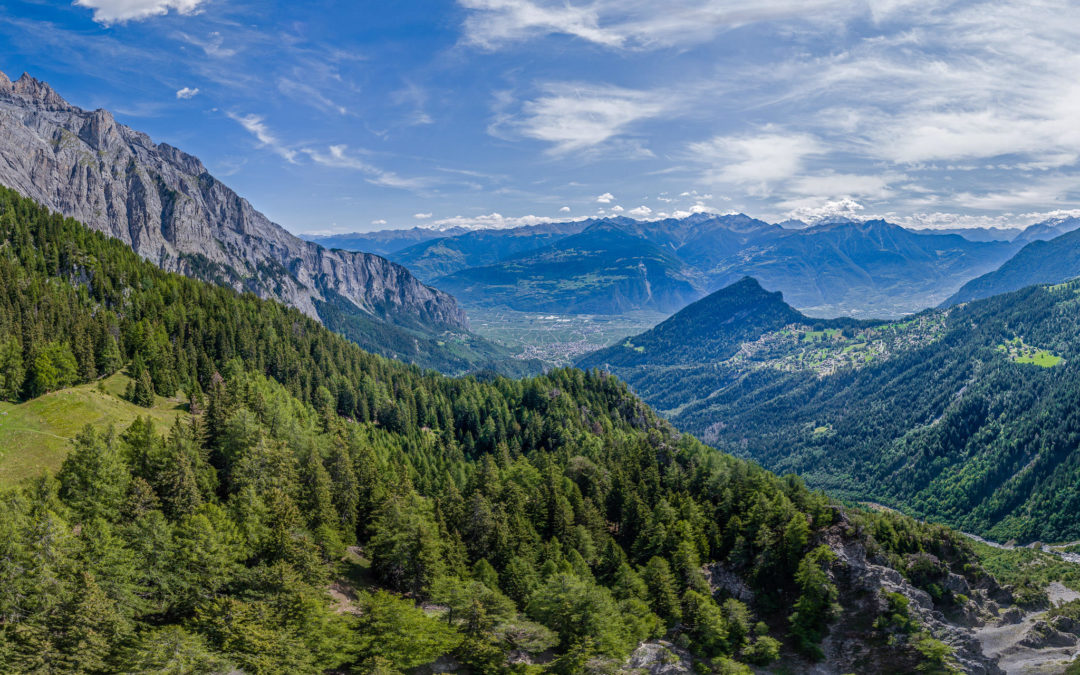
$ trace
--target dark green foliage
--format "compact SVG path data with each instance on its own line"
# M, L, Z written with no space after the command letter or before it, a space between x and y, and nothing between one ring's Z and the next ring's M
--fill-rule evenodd
M1080 419L1080 283L1030 288L944 310L929 311L897 324L799 318L778 298L746 279L684 310L659 327L627 341L634 347L615 346L582 360L585 365L608 365L656 407L671 411L671 421L722 450L752 458L775 471L799 473L812 486L851 500L878 502L1000 541L1070 541L1080 538L1080 521L1071 516L1080 509L1080 461L1077 454ZM844 357L837 366L814 358L818 348L837 360L870 334L881 335L880 350L858 358ZM1024 362L1008 351L1019 342L1064 359ZM793 339L787 322L829 333L826 345ZM738 350L744 347L757 355L751 358Z
M733 355L743 341L755 339L764 332L802 321L812 321L784 302L780 293L766 292L755 279L747 277L723 289L687 306L654 328L623 343L589 354L578 365L585 368L602 366L606 368L630 367L647 364L651 366L722 361Z
M798 631L821 633L831 614L813 575L824 573L823 534L843 519L838 507L793 478L783 479L676 432L610 375L562 369L534 379L452 379L368 354L293 310L159 271L122 246L3 193L0 207L20 217L0 220L6 243L0 250L0 327L21 338L17 348L31 364L44 346L74 344L75 378L92 377L129 362L155 396L190 392L192 418L163 431L140 419L121 433L88 430L80 435L56 480L44 476L0 494L0 654L12 671L168 669L206 673L231 666L250 673L311 673L329 670L394 673L450 653L479 672L501 672L510 650L556 651L550 672L581 673L584 665L617 666L641 641L661 636L682 618L691 650L736 673L739 649L760 662L774 651L764 636L750 642L753 616L796 607ZM955 572L970 572L970 550L955 545L951 555L930 545L942 532L895 515L855 516L874 526L852 534L899 567L911 553L932 552ZM699 567L717 562L746 582L760 600L756 607L712 597ZM371 561L352 605L335 612L326 587L343 576L345 547ZM416 603L434 600L446 608L427 615ZM19 397L33 385L27 373Z
M794 606L795 612L790 616L791 631L798 647L806 653L820 659L822 655L818 644L824 636L828 623L839 613L838 596L838 589L828 576L828 566L836 560L836 555L827 546L819 546L806 555L800 563L796 575L796 581L801 593Z
M451 626L430 617L411 603L382 591L378 591L361 599L360 606L361 613L358 628L360 637L357 643L358 655L361 665L369 668L380 663L399 671L431 662L439 656L450 652L460 644L462 638Z

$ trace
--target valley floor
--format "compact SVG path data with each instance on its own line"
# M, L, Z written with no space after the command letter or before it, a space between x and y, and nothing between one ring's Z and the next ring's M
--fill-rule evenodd
M471 307L467 307L472 330L478 335L508 347L521 359L537 359L552 367L570 366L581 356L647 330L668 317L663 313L649 311L641 311L615 315L581 314L558 314L515 311L507 308Z

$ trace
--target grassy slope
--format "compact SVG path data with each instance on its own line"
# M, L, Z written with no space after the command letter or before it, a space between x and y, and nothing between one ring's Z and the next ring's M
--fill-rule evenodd
M158 398L154 407L146 409L123 400L122 395L130 378L118 373L100 382L106 391L99 391L98 383L82 385L44 395L18 405L0 401L0 488L10 486L22 479L39 473L44 469L54 472L59 468L70 447L72 438L87 424L102 428L111 423L120 430L140 416L149 416L162 426L170 426L177 418L186 417L186 406L181 400Z

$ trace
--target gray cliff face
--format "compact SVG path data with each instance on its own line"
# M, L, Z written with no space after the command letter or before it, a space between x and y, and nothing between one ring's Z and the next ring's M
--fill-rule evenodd
M402 326L467 330L467 318L452 296L422 284L403 267L371 254L327 250L316 244L299 239L271 221L210 174L198 159L166 144L155 144L148 136L117 123L107 110L88 112L69 104L47 85L26 75L14 82L0 72L0 182L49 207L123 241L158 266L282 301L317 319L316 302L337 293L368 315Z

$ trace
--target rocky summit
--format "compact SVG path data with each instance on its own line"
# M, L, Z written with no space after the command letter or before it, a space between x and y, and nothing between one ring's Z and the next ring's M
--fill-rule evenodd
M0 181L53 209L119 239L161 267L281 301L319 319L318 302L340 295L356 306L359 313L402 326L467 330L467 316L450 295L422 284L403 267L367 253L330 250L298 238L270 220L209 173L199 159L119 123L105 109L88 112L70 104L46 84L25 74L14 82L0 72Z

